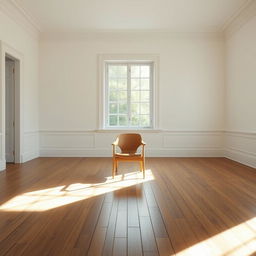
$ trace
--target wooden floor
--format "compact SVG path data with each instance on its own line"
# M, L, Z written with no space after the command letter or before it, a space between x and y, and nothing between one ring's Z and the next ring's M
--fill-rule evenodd
M134 256L139 255L149 256L158 255L200 255L204 256L219 255L256 255L256 170L224 158L148 158L146 162L146 179L142 180L142 174L136 171L140 168L136 164L128 163L120 164L120 175L111 180L111 158L39 158L21 165L9 165L7 171L0 174L0 255L30 256L39 255L115 255L119 256L126 255Z

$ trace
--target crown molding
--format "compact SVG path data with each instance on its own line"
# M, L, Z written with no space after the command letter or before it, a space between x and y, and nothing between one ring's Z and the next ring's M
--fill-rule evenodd
M40 39L43 40L87 40L103 40L101 39L110 40L134 40L132 39L141 40L160 40L189 38L198 39L196 38L223 39L225 34L221 31L212 30L214 31L187 31L179 32L168 30L92 30L72 31L66 30L68 31L45 31L40 34Z
M256 1L254 0L246 0L242 6L226 21L222 28L226 38L230 37L231 36L237 31L253 17L256 16Z
M20 3L16 0L4 0L0 1L0 10L9 17L16 23L21 26L30 34L39 38L40 28L39 22L26 10L24 9Z
M18 24L23 26L29 32L34 34L37 38L46 39L79 39L105 39L109 38L118 39L125 37L125 39L129 39L141 37L141 38L146 37L147 39L152 37L161 39L170 38L177 38L188 37L199 38L201 37L222 39L231 35L249 21L249 19L256 15L256 0L245 0L243 3L233 15L227 19L223 26L217 27L210 27L209 29L201 31L199 30L177 31L167 30L94 30L72 31L69 30L65 31L42 31L40 23L28 10L23 7L22 3L18 0L0 0L0 9Z
M225 31L233 22L245 9L252 1L253 0L245 0L241 6L239 6L239 8L229 17L228 17L222 26L222 30Z
M41 29L40 23L39 22L28 10L23 7L21 3L17 0L11 0L12 3L20 12L34 28L38 31L42 30Z

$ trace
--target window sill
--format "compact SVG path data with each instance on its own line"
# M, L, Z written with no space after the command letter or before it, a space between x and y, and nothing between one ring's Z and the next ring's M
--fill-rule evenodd
M119 129L121 128L115 129L109 129L105 128L107 129L101 129L95 130L95 132L104 133L125 133L123 132L132 133L137 132L148 133L146 132L151 133L159 133L163 131L159 129L151 129L153 128L145 129L147 128L141 129Z

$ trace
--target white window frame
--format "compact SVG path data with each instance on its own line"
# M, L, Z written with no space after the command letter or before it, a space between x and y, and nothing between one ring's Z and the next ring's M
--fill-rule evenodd
M99 116L99 130L115 130L113 131L120 130L158 130L158 87L157 89L158 83L158 55L142 55L138 54L122 55L116 54L108 55L99 55ZM107 108L106 92L107 88L106 79L107 74L106 73L106 68L108 64L113 64L115 63L120 64L122 63L131 65L134 64L151 64L151 88L150 92L151 96L150 100L151 108L150 119L151 117L151 126L147 128L148 127L112 127L106 126Z

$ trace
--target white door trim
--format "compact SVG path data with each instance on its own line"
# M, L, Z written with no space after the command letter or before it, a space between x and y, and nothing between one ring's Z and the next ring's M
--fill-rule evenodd
M15 154L14 156L15 148L15 61L11 58L7 57L5 63L5 77L6 81L5 94L5 105L6 109L5 114L5 125L6 129L5 136L5 150L6 162L13 163L15 160Z
M0 134L2 134L0 156L0 161L4 167L6 163L5 154L5 57L7 56L11 58L15 61L15 71L16 69L15 76L15 163L19 163L22 161L23 137L23 130L24 132L23 123L23 82L24 56L19 52L7 44L0 40L0 100L0 104L1 108L0 115Z

